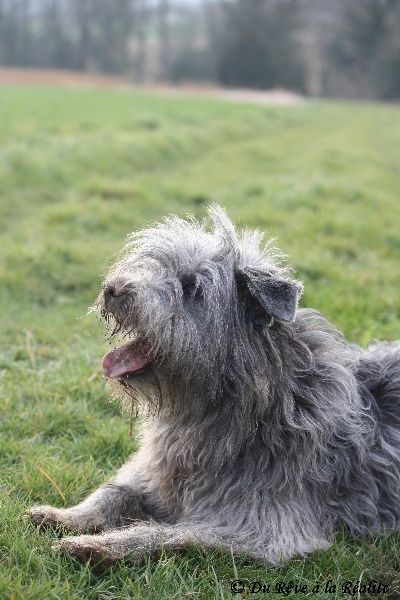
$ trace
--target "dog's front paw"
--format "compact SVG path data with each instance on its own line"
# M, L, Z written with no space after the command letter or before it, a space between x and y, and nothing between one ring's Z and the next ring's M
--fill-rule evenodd
M79 562L88 563L100 571L104 570L110 567L123 557L117 553L111 548L107 548L97 542L96 536L69 536L58 541L52 548L55 551L62 552L68 554Z
M42 506L34 507L25 512L24 516L29 519L35 524L42 528L50 528L59 529L63 528L70 529L69 524L65 522L65 519L63 519L63 513L62 509L58 509L47 505Z
M101 536L69 536L60 540L52 547L54 551L63 552L68 554L77 561L84 563L89 563L95 572L100 573L108 569L121 559L125 558L129 564L139 564L143 562L145 553L137 549L127 555L117 547L104 541Z
M60 534L64 530L68 532L97 533L106 527L107 523L102 519L99 511L83 511L78 507L73 507L65 509L43 505L45 506L34 507L26 512L25 516L30 519L41 528L51 528L56 529Z
M54 551L67 553L72 557L80 562L88 563L99 572L103 570L107 569L120 560L125 559L130 564L139 564L144 561L145 553L144 548L127 549L123 543L121 544L116 536L106 534L104 535L93 535L71 536L66 537L60 540L52 547Z

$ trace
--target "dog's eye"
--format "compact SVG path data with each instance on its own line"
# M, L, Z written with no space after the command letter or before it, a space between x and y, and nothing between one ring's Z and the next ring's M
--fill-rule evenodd
M185 296L194 296L195 292L196 292L196 288L195 284L189 284L183 288L183 293L184 291Z
M184 297L192 299L201 297L201 289L199 285L197 283L195 279L191 278L190 279L186 279L181 282Z

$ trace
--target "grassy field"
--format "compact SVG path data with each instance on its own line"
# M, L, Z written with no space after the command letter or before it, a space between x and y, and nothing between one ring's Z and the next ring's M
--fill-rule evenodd
M343 329L348 338L364 346L374 339L400 339L400 109L395 107L354 104L313 103L291 108L259 106L202 99L175 98L120 91L0 87L0 280L1 284L0 401L0 600L144 598L284 598L274 587L278 581L307 585L306 593L288 592L290 598L339 599L344 581L368 583L371 578L389 586L389 593L353 595L364 598L400 598L399 562L400 536L361 542L339 536L330 551L294 561L281 569L272 569L215 552L204 555L197 549L185 555L166 554L157 562L135 569L119 565L106 575L94 575L90 569L51 552L54 533L40 533L23 519L23 511L36 502L65 506L76 503L114 472L135 448L127 422L109 402L99 368L106 347L99 322L85 314L99 291L100 277L130 231L170 212L203 214L207 202L220 202L237 223L257 226L273 235L306 286L301 306L314 306ZM231 580L271 584L271 593L231 593Z

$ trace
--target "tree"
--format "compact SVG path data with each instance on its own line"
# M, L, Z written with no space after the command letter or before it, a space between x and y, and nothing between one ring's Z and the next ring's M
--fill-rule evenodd
M220 82L225 85L260 88L283 87L300 90L304 88L305 71L301 56L300 45L296 37L299 6L297 0L237 0L233 2L224 2L223 7L223 28L217 49L217 71Z
M400 0L359 0L348 4L342 0L343 4L342 18L337 27L336 35L327 49L328 60L330 69L327 73L327 94L336 96L335 89L338 79L342 82L340 89L344 91L343 95L347 96L381 98L398 97L400 90L399 70L400 60L400 41L398 35L400 24Z
M170 49L169 26L169 19L170 11L169 0L159 0L158 10L159 40L159 55L158 59L159 67L159 78L162 80L167 80L169 76L170 62Z

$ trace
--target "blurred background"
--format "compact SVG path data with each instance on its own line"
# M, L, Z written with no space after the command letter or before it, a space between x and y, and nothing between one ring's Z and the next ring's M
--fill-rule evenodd
M252 0L0 0L0 66L42 69L57 69L121 75L136 83L165 82L179 83L194 82L261 89L283 88L311 96L379 99L394 100L400 97L400 0Z

